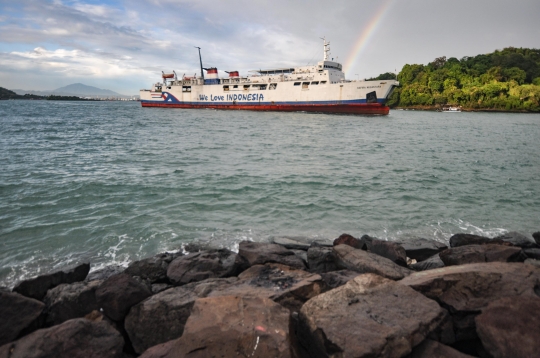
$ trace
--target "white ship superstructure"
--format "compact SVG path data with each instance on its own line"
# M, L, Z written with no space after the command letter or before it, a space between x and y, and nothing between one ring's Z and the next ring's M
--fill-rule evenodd
M177 78L176 73L162 74L162 81L153 85L151 90L140 90L140 96L142 107L210 108L221 109L280 111L297 111L346 113L388 114L389 109L385 104L392 91L399 83L394 80L370 81L356 81L346 80L340 63L330 60L330 43L324 39L324 57L316 65L252 71L255 75L241 76L238 71L225 71L229 76L225 78L218 78L218 71L215 67L203 68L201 61L201 76ZM206 70L206 77L202 72Z

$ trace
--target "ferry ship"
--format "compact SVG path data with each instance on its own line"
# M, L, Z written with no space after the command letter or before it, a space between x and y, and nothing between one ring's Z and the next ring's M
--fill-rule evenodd
M241 77L238 71L224 71L229 74L227 78L219 78L217 67L203 68L199 47L199 55L201 71L200 76L178 78L176 73L162 73L162 82L155 83L150 90L144 89L140 91L140 102L143 107L159 107L267 111L298 111L313 112L385 115L389 113L389 107L385 105L389 97L399 82L395 80L359 81L346 80L341 64L330 59L330 43L323 38L323 60L316 65L251 71L256 74Z

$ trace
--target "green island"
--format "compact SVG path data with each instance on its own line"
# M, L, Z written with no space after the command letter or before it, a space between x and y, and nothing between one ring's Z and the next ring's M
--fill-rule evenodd
M42 96L31 94L18 95L18 94L10 90L0 87L0 100L20 99L33 100L52 100L75 101L93 101L96 99L91 99L83 98L76 96L62 96L56 95Z
M445 105L461 106L464 111L540 112L540 49L515 48L510 47L487 54L483 54L473 57L453 58L439 57L426 65L418 64L406 64L397 76L401 86L395 90L387 104L392 108L436 110ZM395 79L396 75L388 72L368 80L382 80Z

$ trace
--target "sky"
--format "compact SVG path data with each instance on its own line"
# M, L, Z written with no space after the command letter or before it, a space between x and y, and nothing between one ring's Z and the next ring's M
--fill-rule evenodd
M540 0L276 0L26 0L0 0L0 86L8 89L51 90L74 83L81 83L131 96L159 81L162 71L190 76L200 72L196 46L200 47L204 67L218 67L221 76L227 75L223 71L237 70L246 76L252 70L315 64L323 58L323 36L330 42L331 57L343 64L346 78L354 80L373 77L386 72L399 72L405 64L426 64L441 56L460 58L488 53L508 47L540 48Z

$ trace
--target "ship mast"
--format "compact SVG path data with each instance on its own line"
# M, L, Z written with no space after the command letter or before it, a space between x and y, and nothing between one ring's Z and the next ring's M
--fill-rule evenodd
M201 76L204 81L203 67L202 63L201 52L200 53L201 48L196 46L195 47L196 49L197 47L199 52L200 64Z
M320 39L323 39L323 57L324 61L327 61L329 57L330 49L330 42L327 42L325 38L326 37L324 37Z

